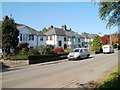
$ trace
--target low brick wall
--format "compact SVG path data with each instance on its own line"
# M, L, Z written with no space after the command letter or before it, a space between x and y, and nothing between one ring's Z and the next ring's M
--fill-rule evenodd
M9 64L22 65L29 65L29 60L3 60L3 63L5 64Z

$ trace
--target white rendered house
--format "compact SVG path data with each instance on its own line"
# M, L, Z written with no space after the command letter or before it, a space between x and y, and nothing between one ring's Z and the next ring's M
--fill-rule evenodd
M71 49L78 48L82 46L82 43L80 39L81 39L79 36L79 34L71 30L67 30L66 27L66 25L63 25L62 28L58 28L51 26L51 29L47 32L45 33L47 36L46 44L49 46L54 47L52 48L60 47L65 48L63 49L67 48Z
M19 31L19 38L18 36L19 40L19 43L24 42L26 42L30 45L28 46L33 46L33 47L41 45L46 45L46 35L42 32L40 30L40 32L28 26L21 24L17 24L17 27Z

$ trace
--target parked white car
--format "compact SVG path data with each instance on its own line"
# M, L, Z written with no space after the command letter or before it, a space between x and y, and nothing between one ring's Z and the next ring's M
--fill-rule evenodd
M88 58L90 55L90 53L88 49L86 48L77 48L75 49L71 52L69 53L67 57L68 57L69 60L75 59Z
M112 45L104 45L103 47L103 51L104 55L106 53L114 53L114 50Z

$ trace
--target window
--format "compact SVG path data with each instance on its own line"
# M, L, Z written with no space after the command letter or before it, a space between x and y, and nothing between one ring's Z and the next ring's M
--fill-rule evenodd
M46 40L48 40L48 36L47 35Z
M66 37L64 37L64 41L66 41Z
M40 41L43 41L43 37L40 37Z
M34 35L29 35L29 40L33 40L34 42Z
M62 42L60 40L59 42L59 46L62 46Z
M80 42L80 38L78 38L78 42Z
M22 34L20 34L20 41L22 41Z
M79 49L76 49L72 52L79 52Z
M81 53L84 51L81 49L80 52Z
M70 41L71 40L69 36L68 41Z
M89 51L87 50L89 49L84 49L85 52Z
M50 40L52 40L52 36L50 36Z
M23 35L23 41L27 41L27 36L25 35Z

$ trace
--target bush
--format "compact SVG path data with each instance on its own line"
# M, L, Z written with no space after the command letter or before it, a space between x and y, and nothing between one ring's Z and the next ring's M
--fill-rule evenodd
M21 55L28 55L28 49L26 48L22 48L22 50L20 50L18 54Z
M104 89L105 88L120 88L120 66L118 66L118 67L115 71L110 74L109 75L106 79L97 86L97 90ZM117 90L118 89L116 89L116 90Z
M49 54L45 55L36 55L28 56L28 58L30 62L28 63L32 64L37 63L46 62L58 60L59 56L56 54Z
M52 48L46 47L48 46L41 45L34 48L37 49L40 53L41 54L52 54L54 51L53 52Z
M59 56L56 54L51 55L53 54L44 54L46 55L42 54L44 55L34 55L28 56L28 59L31 60L36 60L40 59L38 60L42 59L46 59L47 58L48 59L52 57Z
M117 44L115 44L114 43L113 48L117 48Z
M62 56L67 55L70 53L68 52L59 52L58 54L57 52L58 56Z
M26 42L23 42L19 43L19 44L14 50L15 54L17 54L21 53L21 52L25 53L23 49L23 51L22 51L23 47L24 49L25 47L27 52L26 53L28 53L28 48L29 50L28 45L30 45Z
M64 52L63 48L58 47L60 48L56 48L55 47L54 52L58 53L59 52Z
M72 51L71 49L64 49L64 52L68 52L68 53Z
M44 53L49 54L54 54L54 51L50 48L47 47L46 50L46 52Z
M19 43L18 47L25 48L27 48L29 44L26 42L22 42L20 43Z
M28 55L16 55L12 56L7 56L8 59L13 60L28 60Z
M39 53L37 49L31 48L30 47L28 54L29 55L38 55Z

